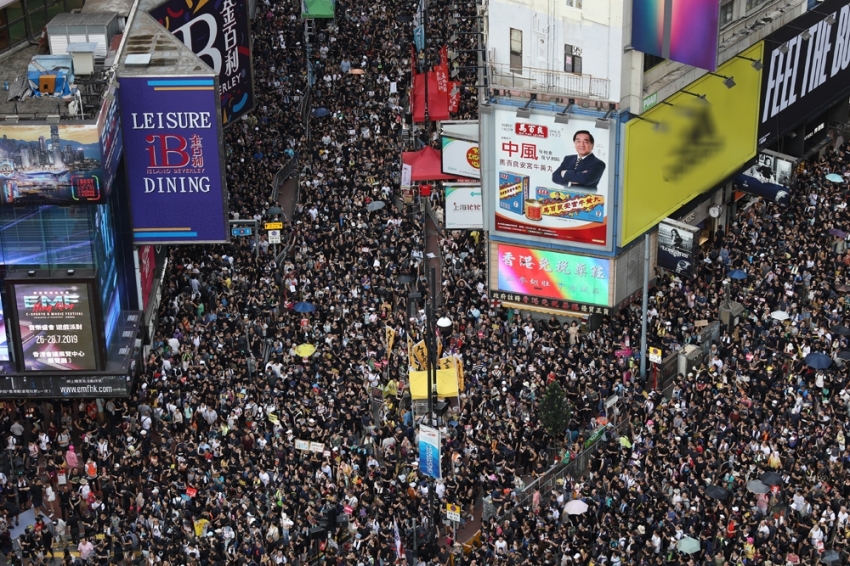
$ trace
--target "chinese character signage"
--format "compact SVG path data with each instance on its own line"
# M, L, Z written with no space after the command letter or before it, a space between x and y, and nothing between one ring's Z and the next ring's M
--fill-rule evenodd
M149 12L156 19L210 66L219 77L221 109L223 124L227 125L252 110L255 105L251 56L250 23L247 0L221 0L217 2L196 2L192 0L169 0Z
M223 242L228 240L227 199L222 167L221 132L215 83L212 77L187 77L155 78L133 76L120 78L121 109L134 238L135 244L187 243Z
M418 441L419 451L419 471L425 475L438 479L441 479L441 455L440 434L437 429L420 424Z
M695 264L699 250L699 235L700 229L671 219L666 219L659 223L658 234L657 267L674 272L682 279L690 279L694 274Z
M608 307L609 303L609 260L605 259L498 243L494 243L491 248L491 289L498 289L500 299L503 292L512 297L502 300L517 301L536 306L592 313L596 310L586 310L592 306ZM495 286L492 281L495 270Z
M54 281L42 283L12 283L12 287L17 314L20 360L24 371L55 371L96 370L98 365L92 310L90 282L74 281Z
M26 125L16 124L0 125L0 202L5 205L69 204L101 204L107 200L111 183L117 169L121 151L120 143L110 146L109 164L102 162L103 150L100 132L107 128L99 123ZM113 123L111 132L117 131L117 124ZM109 113L108 108L106 115L101 111L104 121Z
M527 119L517 118L513 109L496 109L493 113L495 120L495 167L497 184L490 193L495 201L495 231L547 238L563 243L578 243L604 247L608 245L609 176L609 131L594 128L594 122L573 117L568 124L556 124L553 116L533 114Z
M480 161L479 144L476 142L442 136L441 167L444 174L457 176L472 179L480 179Z
M55 399L59 398L128 397L130 389L131 376L124 375L53 376L30 375L26 376L0 376L0 398L33 398Z
M482 191L480 185L452 185L444 184L445 198L445 221L447 229L483 229Z

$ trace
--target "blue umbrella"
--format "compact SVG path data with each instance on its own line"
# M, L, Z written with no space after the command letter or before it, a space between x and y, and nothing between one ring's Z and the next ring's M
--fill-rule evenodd
M832 173L825 176L826 180L836 183L843 183L844 181L843 177L838 174Z
M321 108L317 108L312 111L312 115L317 118L326 116L330 114L329 110L327 108L323 108L319 107Z
M295 312L304 313L310 313L315 312L316 308L312 303L306 302L297 302L292 307Z
M826 369L832 364L832 360L827 354L821 353L811 353L805 357L805 361L806 365L814 369Z
M732 270L728 273L728 277L732 279L739 280L746 279L747 275L748 274L744 271L735 269L737 270Z

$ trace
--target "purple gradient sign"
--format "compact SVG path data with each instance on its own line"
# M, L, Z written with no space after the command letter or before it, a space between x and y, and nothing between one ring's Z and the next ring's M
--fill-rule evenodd
M218 101L218 88L214 77L119 77L120 105L135 244L190 243L215 243L228 241L227 196L223 173L222 135Z

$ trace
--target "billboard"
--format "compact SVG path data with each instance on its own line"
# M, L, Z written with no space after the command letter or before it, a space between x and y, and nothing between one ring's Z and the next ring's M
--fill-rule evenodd
M758 145L768 145L780 136L822 112L837 100L847 97L850 90L850 7L847 0L827 0L817 5L817 11L808 11L768 36L764 41L767 50L764 63L758 136Z
M227 242L229 233L227 217L226 190L223 172L222 140L215 81L212 77L156 77L120 77L120 94L126 156L126 165L135 244Z
M5 314L3 307L2 300L0 300L0 361L10 361L9 350L8 337Z
M685 1L663 0L633 0L632 46L636 50L649 54L711 71L716 70L719 35L719 20L720 0L689 0Z
M138 258L138 268L139 288L141 295L141 299L140 304L143 311L146 311L151 297L151 291L154 285L156 266L156 255L155 246L149 245L144 246L139 246L136 251Z
M442 136L442 157L441 167L444 174L467 178L476 179L480 179L480 159L479 146L478 142L464 140L446 136Z
M796 160L788 156L768 151L759 153L758 158L749 168L735 178L735 185L738 190L761 197L769 201L784 204L789 204L790 200L792 181Z
M483 229L482 191L480 185L454 185L444 184L445 198L445 227L449 229Z
M196 2L192 0L168 0L148 13L157 20L210 66L218 76L222 122L226 126L252 110L255 104L251 50L250 23L247 0L224 0L217 2Z
M491 289L517 296L521 302L539 306L567 310L580 310L581 306L609 306L610 270L610 261L606 259L494 242L491 246L491 264L490 271Z
M495 121L495 185L488 191L495 211L494 230L516 235L535 236L555 240L561 243L575 243L607 246L607 223L610 205L609 194L609 131L594 128L595 120L572 117L569 124L556 123L553 115L533 114L528 118L517 118L515 109L495 108L492 113Z
M113 140L118 128L117 121L113 112L112 123L23 125L19 124L0 124L0 203L7 205L27 205L50 204L60 205L83 204L103 204L107 199L112 180L116 173L121 152L121 143L109 147L109 162L104 165L102 142ZM105 113L101 112L104 120L109 116L111 108Z
M682 279L690 279L694 275L699 247L699 237L700 229L671 219L666 219L659 223L658 234L657 266L673 272Z
M92 283L88 281L71 280L65 281L53 280L48 282L10 283L16 313L18 341L17 348L19 364L23 371L58 371L97 370L98 362Z
M737 86L731 89L724 86L724 79L707 74L666 100L667 104L655 106L641 115L642 120L630 120L625 127L625 153L621 240L620 245L625 246L697 196L713 188L734 174L756 154L756 139L759 89L761 74L753 69L749 60L734 57L721 67L720 74L734 77ZM741 54L745 57L761 60L763 44L757 44Z
M419 457L419 471L423 474L437 479L441 479L441 448L440 433L437 429L424 425L420 425L418 437Z
M28 376L0 376L0 397L7 398L88 398L104 396L109 397L129 397L130 390L131 376L119 375L59 376L48 376L30 375Z

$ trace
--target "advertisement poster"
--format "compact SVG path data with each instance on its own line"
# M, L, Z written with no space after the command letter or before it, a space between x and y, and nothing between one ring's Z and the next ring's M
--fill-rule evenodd
M220 119L218 112L215 79L195 77L152 78L144 77L123 77L119 78L127 173L135 244L188 243L211 243L228 241L229 234L226 205L227 194L223 176Z
M101 150L101 139L97 125L93 123L76 125L56 124L32 125L9 124L0 126L0 202L5 205L70 204L101 204L107 200L109 184L115 173L104 172ZM120 159L120 145L117 152Z
M569 124L556 124L553 116L532 114L528 119L517 118L514 109L494 109L496 140L496 169L498 186L491 192L495 199L495 230L509 233L550 238L563 243L576 242L603 246L607 244L607 224L609 201L609 131L594 128L595 121L572 118Z
M442 136L442 173L449 175L454 175L465 178L476 179L480 179L480 162L479 143Z
M255 104L251 50L250 23L247 0L221 0L217 2L195 2L191 0L169 0L150 11L151 15L209 65L219 77L221 114L224 125L228 125L253 109Z
M445 211L445 227L449 229L483 229L482 191L480 185L452 185L444 184L446 206Z
M666 219L659 223L658 232L657 266L675 273L682 279L690 279L694 274L699 246L699 229L695 227L673 220Z
M419 472L436 479L441 479L441 455L440 434L437 429L424 425L420 425L418 442L419 450Z
M633 0L632 46L635 50L710 71L716 70L719 35L719 20L720 2L716 0L693 0L674 2L670 0Z
M9 350L8 337L5 318L5 314L3 308L2 301L0 301L0 361L10 361Z
M609 306L610 260L499 243L494 243L495 253L490 255L494 264L491 268L491 288L496 288L501 292L519 295L527 303L546 307L573 310L579 310L581 305L590 306ZM494 268L496 273L496 281L492 282Z
M817 4L817 10L810 10L766 37L764 42L766 51L761 84L761 109L758 125L758 142L760 146L768 145L787 132L820 114L836 101L847 97L850 90L850 50L848 50L850 29L850 7L847 0L827 0Z
M786 204L790 204L791 187L795 161L787 156L782 156L769 152L761 152L754 164L735 178L735 185L738 190L761 197L771 202Z
M0 376L0 396L7 398L43 398L47 399L68 398L116 397L127 397L130 392L130 376L119 375L83 376L44 376L33 375L29 376Z
M17 283L13 286L19 327L24 370L29 371L54 371L97 370L97 361L90 289L90 283L75 281L42 283Z

